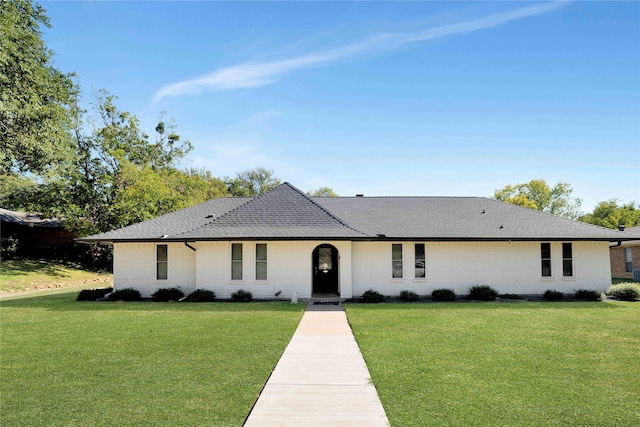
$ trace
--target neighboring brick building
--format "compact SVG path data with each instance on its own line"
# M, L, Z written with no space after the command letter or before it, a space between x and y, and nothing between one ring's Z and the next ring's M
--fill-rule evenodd
M633 275L632 270L640 270L640 240L636 240L623 242L618 246L612 246L610 249L610 253L611 273L613 278L633 279ZM640 225L623 230L627 233L640 235Z
M32 258L63 258L69 254L73 254L74 242L74 235L63 227L60 219L43 219L37 214L29 214L0 208L0 244L4 249L17 241L16 255Z

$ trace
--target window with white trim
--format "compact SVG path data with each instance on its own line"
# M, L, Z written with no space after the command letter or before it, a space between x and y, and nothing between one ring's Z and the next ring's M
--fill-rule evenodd
M267 244L256 244L256 280L267 280Z
M551 258L551 243L541 243L541 277L552 277Z
M563 277L573 277L574 273L573 272L573 264L572 247L572 243L562 243L563 269Z
M402 244L392 244L392 278L403 278L403 263L402 248Z
M425 247L425 243L416 243L415 246L415 278L422 279L426 278L426 264Z
M242 280L243 276L243 245L240 243L232 243L231 254L231 280Z
M625 248L626 266L626 272L631 273L632 271L632 249L630 248Z
M157 245L156 249L156 280L167 280L168 274L168 245Z

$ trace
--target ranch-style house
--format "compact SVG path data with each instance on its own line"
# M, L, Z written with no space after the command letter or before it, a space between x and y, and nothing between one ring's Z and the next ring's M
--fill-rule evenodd
M404 289L428 296L434 289L449 288L463 296L472 285L490 285L501 293L522 294L541 294L550 289L566 292L582 289L605 290L611 283L609 243L639 238L627 233L594 226L482 197L310 197L290 184L285 183L259 196L220 198L120 229L83 238L82 242L114 245L114 289L136 288L147 298L159 288L178 287L186 294L198 289L213 290L219 298L227 298L239 289L250 290L255 298L272 299L278 291L280 298L309 298L316 294L334 294L344 298L357 297L370 288L388 296L396 296Z

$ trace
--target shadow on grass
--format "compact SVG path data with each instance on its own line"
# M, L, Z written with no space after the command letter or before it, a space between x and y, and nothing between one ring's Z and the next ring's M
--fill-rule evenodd
M11 262L3 261L2 264L2 271L3 275L14 276L22 276L35 273L53 277L65 277L65 268L74 268L66 265L53 263L49 261L29 260L12 260Z
M75 301L80 290L70 290L60 292L35 295L14 296L0 300L0 308L38 308L57 311L152 311L181 312L205 311L226 312L268 312L291 311L304 311L306 303L291 304L287 301L259 302L242 303L224 302L143 302Z
M387 310L403 311L418 310L492 310L533 309L537 310L542 309L582 309L586 308L607 309L611 309L626 308L625 303L621 304L605 301L591 302L587 301L533 302L526 301L518 302L452 302L448 303L444 302L430 303L411 303L385 304L345 303L345 308L363 308L382 311Z

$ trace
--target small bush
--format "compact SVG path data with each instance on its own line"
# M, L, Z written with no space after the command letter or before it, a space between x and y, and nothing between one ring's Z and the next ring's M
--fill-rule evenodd
M456 297L456 295L454 291L450 289L437 289L432 292L431 296L434 301L455 301Z
M543 296L546 301L559 301L563 299L564 297L563 293L559 291L553 290L546 290Z
M109 295L108 299L111 301L137 301L141 300L141 295L139 291L132 288L124 288L114 292Z
M628 282L630 283L622 283L610 286L605 293L607 296L626 301L633 301L640 298L640 285L634 283Z
M91 289L85 289L80 292L76 300L77 301L95 301L99 299L104 297L105 295L113 290L110 286L109 288Z
M502 294L498 296L502 299L511 299L515 300L522 299L522 298L520 295L516 294Z
M201 289L197 289L188 295L184 301L191 302L210 302L214 301L216 296L214 292L209 290Z
M574 298L578 300L595 301L599 301L601 298L601 293L597 291L593 290L583 289L578 289L575 293Z
M236 292L232 293L231 296L232 301L237 302L251 302L253 299L252 293L241 289Z
M152 294L151 300L155 302L159 302L176 301L184 297L184 293L179 289L174 287L175 288L161 288Z
M381 294L376 291L370 289L370 290L365 291L361 296L359 300L362 303L381 303L385 301L385 297Z
M411 291L406 290L402 290L400 294L400 300L407 302L414 302L418 300L420 296L416 293Z
M469 299L474 300L486 301L490 301L495 300L498 295L497 291L489 286L485 285L477 285L469 288Z

